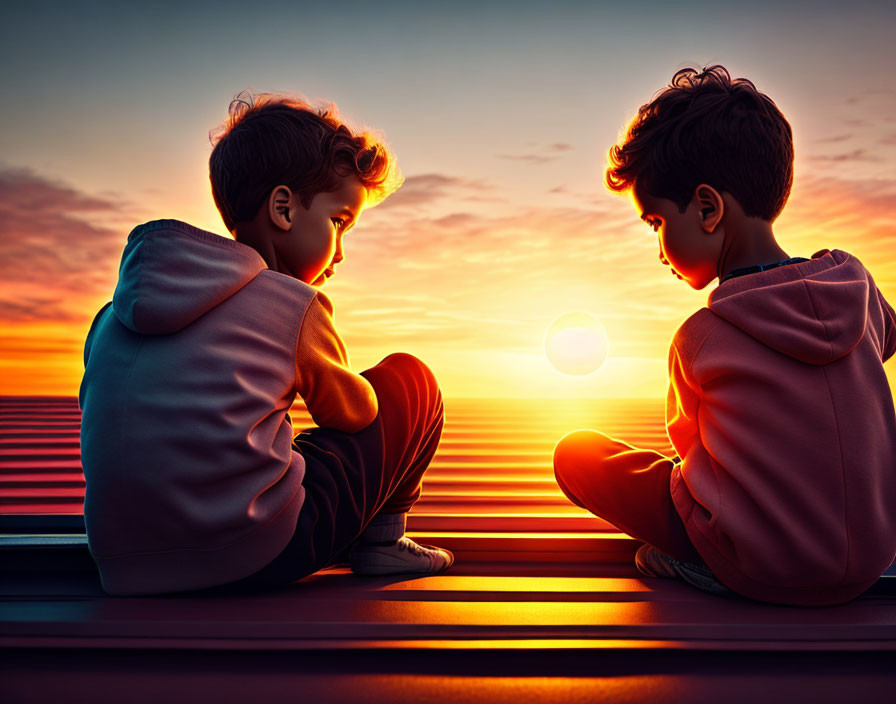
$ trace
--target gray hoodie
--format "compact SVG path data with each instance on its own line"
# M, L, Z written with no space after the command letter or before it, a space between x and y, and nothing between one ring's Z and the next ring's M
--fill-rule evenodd
M333 326L331 305L325 295L302 282L267 268L261 256L248 246L176 221L162 220L136 227L127 240L113 301L102 308L93 322L85 345L85 371L78 400L82 409L81 450L86 483L85 516L89 545L107 591L114 594L158 593L203 588L241 579L268 564L292 538L304 497L304 459L292 449L293 431L288 411L299 392L317 423L354 432L370 422L376 414L375 397L366 380L350 371L344 346Z

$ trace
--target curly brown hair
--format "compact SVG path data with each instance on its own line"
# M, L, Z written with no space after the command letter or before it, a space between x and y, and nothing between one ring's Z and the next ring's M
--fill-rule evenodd
M300 98L266 93L253 95L245 91L236 96L229 107L227 120L209 135L214 146L208 164L214 200L228 230L233 232L237 223L252 220L276 186L284 184L297 193L306 209L317 193L336 190L342 177L356 176L368 191L367 207L377 204L400 187L403 180L395 158L383 140L366 130L353 130L345 124L332 104L316 109Z
M657 94L650 103L643 105L627 130L624 140L610 150L605 182L612 191L627 191L637 185L651 195L672 200L684 213L698 184L707 183L720 192L728 192L739 202L746 215L773 221L782 210L791 190L794 158L791 127L773 101L745 78L733 79L723 66L713 65L703 69L685 68L675 73L668 87Z

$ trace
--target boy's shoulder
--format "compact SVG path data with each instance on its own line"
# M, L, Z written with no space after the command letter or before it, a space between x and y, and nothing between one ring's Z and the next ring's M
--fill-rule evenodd
M672 351L677 351L678 355L684 358L693 358L714 329L723 321L707 307L703 307L695 312L682 323L674 334L671 345Z

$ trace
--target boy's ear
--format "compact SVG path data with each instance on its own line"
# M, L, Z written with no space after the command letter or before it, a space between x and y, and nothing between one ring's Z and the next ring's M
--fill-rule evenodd
M284 185L279 185L272 190L268 200L268 214L271 221L275 227L284 231L288 231L292 228L291 217L291 210L293 195L290 189Z
M724 201L720 193L714 188L706 184L700 184L695 190L694 198L700 212L701 224L702 228L708 233L712 233L722 220L724 213Z

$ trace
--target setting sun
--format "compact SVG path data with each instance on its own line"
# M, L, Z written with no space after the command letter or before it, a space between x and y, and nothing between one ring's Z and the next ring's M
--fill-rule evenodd
M566 374L583 376L596 371L604 362L608 353L608 338L604 327L595 316L587 312L581 311L566 313L557 318L548 329L545 340L545 353L548 359L557 370Z

